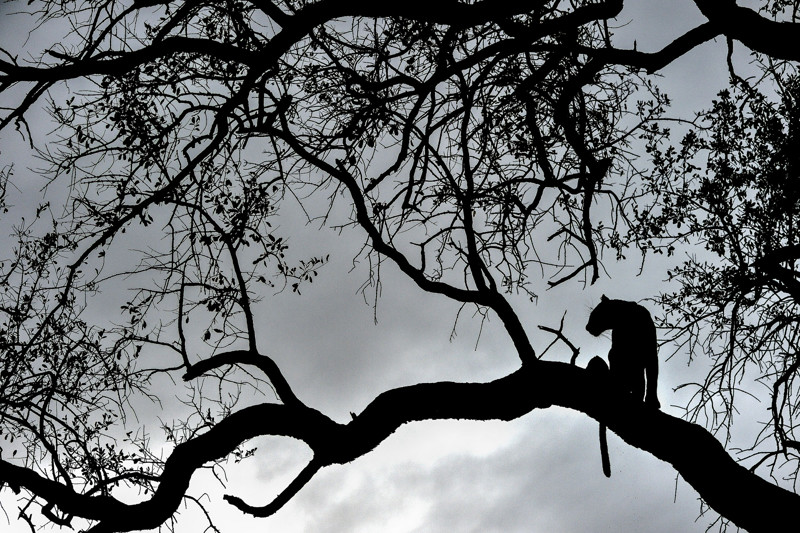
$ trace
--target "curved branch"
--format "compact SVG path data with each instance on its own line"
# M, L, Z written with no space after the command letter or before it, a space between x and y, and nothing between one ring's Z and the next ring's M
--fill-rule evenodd
M579 188L582 184L581 228L583 235L583 243L589 254L589 259L571 273L559 280L548 282L551 288L569 279L588 267L592 268L591 283L595 283L599 279L598 254L594 238L594 229L590 214L592 203L597 187L605 177L611 165L611 159L599 160L586 144L583 131L579 131L575 124L580 123L586 117L580 117L576 121L569 110L573 99L582 96L582 90L605 65L601 60L593 59L580 68L576 75L565 83L563 90L554 105L553 119L561 128L567 142L581 161L581 175L579 179Z
M267 505L262 507L255 507L246 503L240 498L230 495L225 495L224 498L227 502L244 512L257 517L267 517L272 515L279 510L295 496L299 490L303 488L324 465L319 461L312 459L309 463L287 487L271 502Z
M556 405L582 412L603 423L628 443L670 463L701 495L711 507L747 531L775 531L791 521L800 503L800 496L769 483L746 469L729 456L715 437L699 426L646 407L583 369L566 363L541 361L536 365L527 365L508 375L488 383L463 383L443 382L412 385L382 393L347 425L339 424L315 410L296 405L262 404L245 408L229 416L204 434L177 446L167 461L158 487L150 500L130 506L110 497L81 495L54 481L46 479L32 471L0 460L0 481L24 488L57 506L62 513L101 521L90 531L100 533L154 528L167 520L178 507L194 471L207 462L224 457L244 441L260 435L288 436L305 441L314 451L316 464L309 466L286 491L296 488L320 466L346 463L369 452L405 423L433 419L509 420L517 418L535 409Z
M437 294L442 294L454 300L465 303L475 303L479 305L488 305L485 295L476 290L464 289L439 281L428 278L423 271L411 264L405 255L385 241L380 231L371 220L365 199L357 182L350 173L340 166L335 166L308 151L297 139L289 133L290 128L285 116L280 117L282 129L271 127L267 128L268 132L286 142L297 155L343 184L352 199L357 221L362 228L366 231L375 250L394 261L401 270L405 274L421 288L426 291Z
M375 226L370 216L364 196L355 178L337 161L337 166L332 165L317 155L310 153L300 141L289 133L290 128L285 115L280 115L282 130L274 127L267 128L268 132L286 142L300 157L343 184L350 196L353 203L357 223L366 231L374 250L394 261L401 271L425 291L446 296L461 303L472 303L490 308L497 314L508 332L523 363L531 363L536 361L536 356L525 329L507 299L498 291L462 288L440 281L429 278L422 269L413 265L403 253L384 239L379 228Z
M193 364L183 376L184 382L198 377L205 373L222 366L239 364L254 366L263 372L271 382L280 400L285 404L301 405L301 403L288 383L280 369L273 359L265 355L248 350L238 350L218 354Z
M106 52L89 59L72 59L60 65L37 67L20 66L4 60L0 60L0 82L4 84L26 81L46 82L59 81L94 75L119 75L129 72L136 67L159 58L177 53L202 53L228 61L249 64L255 60L256 56L253 52L234 46L207 39L175 36L135 51L117 52Z
M762 16L752 9L736 5L736 0L694 0L697 6L706 18L724 35L740 42L751 50L769 55L773 58L795 61L800 61L800 41L797 37L800 33L800 23L774 21Z
M645 52L641 51L611 48L595 49L580 47L580 51L590 56L609 64L621 65L644 69L649 73L654 73L666 67L674 61L700 45L713 39L723 33L717 24L707 22L686 32L657 52Z

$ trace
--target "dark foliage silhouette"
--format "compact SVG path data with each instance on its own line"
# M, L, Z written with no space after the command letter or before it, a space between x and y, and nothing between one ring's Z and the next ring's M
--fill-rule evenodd
M274 500L249 502L230 494L225 502L256 517L272 516L322 469L366 455L404 423L435 419L508 420L555 405L585 413L632 445L670 464L724 520L751 531L775 531L796 520L797 424L798 224L798 4L787 0L761 1L756 11L730 0L694 0L699 23L658 50L643 50L614 36L623 1L460 0L384 2L353 0L33 0L12 20L30 25L30 40L0 33L0 131L26 141L48 186L32 195L18 168L0 167L3 230L14 235L0 260L0 485L28 501L19 512L32 528L70 525L96 533L153 529L169 523L183 502L203 503L188 491L191 475L208 465L253 454L246 441L266 434L300 439L314 453L307 466ZM300 204L307 218L362 239L361 261L371 266L366 284L379 294L381 265L391 265L423 292L451 300L501 323L520 361L516 371L487 383L419 383L382 392L345 424L304 403L265 346L268 334L258 311L277 290L304 293L329 260L326 253L289 247L292 224L281 224L288 205ZM520 296L594 283L603 275L603 259L673 254L680 248L691 258L669 273L680 290L659 297L665 334L672 345L713 362L681 420L658 410L649 322L646 342L613 332L610 381L603 372L579 367L569 330L530 331L519 317ZM673 116L654 75L715 39L728 44L731 87L699 115ZM735 397L746 374L771 411L739 464L716 438L733 424ZM183 400L173 419L159 420L151 411L165 389ZM169 446L161 454L134 416L137 412L164 429ZM543 358L551 333L574 349L570 362ZM752 53L758 77L742 79L731 58L734 49ZM628 375L617 354L633 358L639 347L648 381ZM677 122L687 133L676 146L666 126Z

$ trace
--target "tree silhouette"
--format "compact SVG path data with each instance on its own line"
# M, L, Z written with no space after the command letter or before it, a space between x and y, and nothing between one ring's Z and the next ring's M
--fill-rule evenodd
M254 436L275 435L301 439L314 453L310 462L274 501L247 502L231 494L225 501L254 517L274 514L322 468L366 455L404 423L432 419L511 420L534 410L560 405L592 416L628 443L670 463L717 513L749 531L775 531L791 521L800 500L792 488L798 468L794 415L797 405L798 238L797 233L797 24L795 3L775 0L756 12L727 0L694 0L705 21L653 53L618 45L610 28L622 1L524 2L504 0L379 3L354 0L60 1L31 1L32 40L4 44L0 61L1 129L29 140L50 180L41 203L12 223L15 240L0 263L0 427L5 447L0 463L0 483L36 503L53 525L86 524L93 533L150 529L166 524L186 497L191 475L206 464L252 453L242 446ZM345 425L302 402L276 362L265 353L257 307L275 290L305 291L329 258L291 249L280 208L298 201L318 223L357 228L375 284L382 264L392 264L419 288L500 320L520 359L519 369L490 383L420 383L383 392ZM621 259L630 249L672 253L678 245L704 252L671 272L682 288L661 298L672 336L716 363L687 407L686 420L647 407L574 363L541 359L547 341L525 328L510 295L597 281L606 252ZM744 81L730 63L732 86L702 116L686 118L687 136L674 148L664 127L669 100L650 77L715 37L756 53L759 82ZM752 441L756 465L748 469L733 460L711 431L729 428L745 370L765 387L772 415ZM163 458L131 417L137 407L182 379L188 415L162 424L173 446ZM32 202L12 167L0 173L6 221ZM766 480L777 469L789 473L790 484ZM109 299L121 314L112 318L99 311ZM147 497L127 504L130 489ZM569 331L552 331L569 343Z

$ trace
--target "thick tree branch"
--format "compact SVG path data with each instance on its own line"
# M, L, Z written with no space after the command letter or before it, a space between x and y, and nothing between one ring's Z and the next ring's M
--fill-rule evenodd
M700 45L713 39L723 33L718 25L708 22L690 30L674 40L659 51L653 52L647 52L635 50L611 48L592 49L584 47L580 48L581 52L600 60L607 64L628 66L643 69L649 73L657 72Z
M60 65L37 67L21 66L0 59L0 81L3 85L26 81L46 82L59 81L94 75L120 75L129 72L138 66L155 60L159 58L179 53L203 54L228 61L248 64L256 59L255 54L241 48L207 39L174 36L157 43L138 50L114 53L106 52L87 59L72 59Z
M282 507L324 466L351 461L371 451L405 422L440 419L509 420L554 404L587 414L634 445L673 465L715 510L749 531L775 531L794 518L800 497L763 480L735 462L712 435L700 427L631 401L574 363L577 351L558 330L544 327L573 348L573 364L538 361L520 319L490 273L492 252L481 232L482 217L472 214L484 201L513 202L494 194L518 182L503 180L481 191L483 155L474 159L472 119L481 115L516 123L527 118L533 157L519 150L521 159L537 160L544 178L527 181L540 186L528 208L515 198L526 218L537 208L546 188L583 195L567 213L572 217L556 234L586 247L589 259L555 284L565 281L591 267L593 281L598 278L600 243L591 210L615 155L592 137L587 100L607 72L625 75L625 66L655 72L719 34L778 59L800 59L799 24L774 22L730 0L695 0L707 21L655 53L615 49L596 23L619 14L623 0L585 2L571 8L545 0L442 0L434 7L421 0L388 3L371 0L319 0L285 12L270 0L250 0L279 26L262 35L248 26L242 13L228 13L229 27L194 38L201 11L233 8L222 2L183 2L153 34L121 43L105 38L126 22L130 11L171 1L143 0L113 18L97 15L103 29L92 27L82 50L72 56L51 50L51 65L21 66L13 59L0 62L0 92L22 81L29 84L27 93L0 123L0 129L18 120L57 82L77 78L124 75L147 63L159 64L180 80L207 81L229 94L182 93L186 104L175 124L196 111L217 117L208 122L193 116L208 131L187 133L172 148L184 148L185 160L155 188L102 223L64 273L62 293L19 351L23 358L33 354L59 311L67 307L79 273L91 255L112 241L135 217L163 204L190 205L174 199L195 169L216 180L215 160L238 134L266 134L284 141L291 150L276 150L253 176L255 180L277 167L280 178L311 169L329 174L349 196L355 222L366 232L368 248L389 259L422 290L494 310L502 321L524 365L518 371L489 383L427 383L386 391L347 424L338 423L301 403L274 360L257 352L255 326L244 275L237 258L237 243L209 218L229 252L247 325L249 349L223 352L191 365L181 324L178 329L187 381L229 364L256 367L270 380L282 404L263 404L244 408L173 448L149 500L131 505L99 492L113 492L112 482L141 474L128 472L82 490L72 487L66 466L55 480L44 478L42 462L30 470L0 459L0 482L44 500L43 513L57 524L67 524L73 515L95 522L93 533L153 529L170 519L186 495L193 473L205 464L225 457L249 439L266 434L302 439L314 451L314 459L275 500L259 508L231 495L224 498L232 505L255 516L268 516ZM463 216L435 232L466 231L466 267L473 280L461 283L421 262L414 264L392 239L400 233L381 224L392 219L374 213L371 202L383 199L376 185L408 164L412 130L441 111L443 121L420 135L422 150L445 121L462 115L461 138L452 141L462 149L460 170L446 170ZM365 187L374 170L334 159L346 117L354 116L379 130L401 123L405 133L396 163ZM410 20L449 26L384 33L398 46L391 62L382 57L390 46L341 38L342 57L356 57L351 66L336 65L338 49L332 43L327 56L314 56L314 46L325 40L322 32L308 39L316 27L347 17L394 18L386 27ZM423 104L454 76L463 81L456 93L473 98L484 82L506 84L497 94L519 88L505 107L490 91L449 115L446 104ZM774 251L753 265L797 300L800 284L787 262L799 256L796 245ZM288 117L298 109L292 120L314 120L317 114L332 116L308 139L296 134ZM58 463L59 449L49 445L45 434L4 416L31 433ZM381 76L378 66L404 62L406 69ZM245 129L254 101L259 100L258 125ZM775 395L797 368L796 360L775 384ZM558 176L550 156L569 152ZM170 77L146 77L156 88L170 86ZM346 98L362 94L375 99L362 107ZM126 178L116 182L121 198L131 193ZM450 160L433 149L434 163L446 168ZM404 209L409 207L412 188L424 186L409 179ZM340 109L315 97L345 98ZM278 106L266 115L264 101L270 93ZM358 109L386 111L386 116L371 118ZM499 163L515 153L502 147L496 155ZM307 68L329 60L334 64L331 70ZM291 95L306 99L307 107L291 105ZM231 75L228 63L246 67L244 81L238 68ZM182 285L177 319L184 317ZM90 182L111 186L115 176ZM430 50L427 67L414 71ZM343 152L356 151L360 145L346 143ZM198 56L210 73L198 72ZM79 123L60 116L61 126ZM506 177L496 166L485 172ZM515 111L513 99L521 99L522 111ZM402 106L405 97L414 101L407 111ZM140 80L131 82L138 90L147 86ZM466 51L453 54L454 41ZM119 50L100 49L113 41ZM114 98L130 96L122 90Z
M782 22L773 21L760 15L754 10L736 5L736 0L695 0L695 4L708 19L721 33L730 38L735 39L754 51L766 54L776 59L782 59L794 61L800 61L800 41L797 37L800 33L800 23Z
M243 442L258 435L281 435L303 440L312 448L319 465L349 462L371 451L403 424L415 421L440 419L513 420L535 409L556 405L582 412L604 423L625 441L673 465L683 478L699 491L709 505L741 527L751 532L780 530L783 524L790 523L800 502L800 496L770 484L734 461L715 438L702 427L646 407L615 390L584 369L566 363L542 362L533 366L524 366L512 374L488 383L463 383L443 382L413 385L381 393L365 410L346 425L336 423L315 410L295 405L263 404L246 408L229 416L204 434L177 446L167 461L158 487L151 500L129 506L109 497L79 495L59 483L43 478L30 470L0 460L0 481L24 488L54 504L64 513L100 521L91 531L95 533L155 528L163 522L177 509L194 471L205 463L224 457ZM316 463L298 483L301 487L316 470ZM234 498L228 498L245 510L257 510Z

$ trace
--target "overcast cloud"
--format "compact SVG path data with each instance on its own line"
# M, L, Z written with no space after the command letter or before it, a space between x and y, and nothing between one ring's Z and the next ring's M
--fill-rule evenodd
M350 464L324 469L285 508L269 519L249 519L220 500L223 493L232 493L255 505L267 503L307 462L311 454L302 443L278 438L259 439L256 457L228 468L225 490L208 472L197 474L192 487L195 495L207 492L216 523L224 531L442 533L537 532L560 533L627 531L662 533L705 531L711 517L696 519L700 509L696 493L665 464L609 435L612 475L608 480L601 473L596 423L582 415L555 408L533 412L511 423L450 421L419 423L401 428L372 453ZM423 381L453 380L486 381L505 375L519 363L504 332L490 319L477 339L481 323L470 308L463 310L451 341L458 306L442 297L423 293L388 264L382 271L382 295L377 308L378 323L373 325L373 309L357 291L366 278L366 264L351 264L364 237L355 228L339 234L305 225L289 205L282 226L299 255L331 254L331 262L301 296L289 292L265 296L257 311L261 349L276 360L302 400L342 422L384 390ZM636 278L637 262L617 266L612 259L606 264L614 276L584 290L576 282L570 290L542 291L536 305L520 297L513 302L540 349L552 339L535 331L538 324L556 326L566 310L565 334L582 349L579 364L608 351L609 338L592 338L583 329L590 310L603 293L614 298L641 300L663 291L664 265L649 263L645 275ZM678 106L702 107L726 81L723 43L711 43L667 68L663 84ZM621 40L635 34L639 50L654 49L689 28L698 16L692 2L651 0L629 4L619 21L636 18L638 24L617 30ZM662 361L659 394L665 412L680 415L672 388L703 372L701 367L687 369L684 358ZM10 526L0 519L0 530L18 533L29 530L15 520L16 502L7 496L4 500ZM178 532L202 531L202 515L188 507ZM14 159L17 140L0 138L0 160L3 166ZM686 27L662 24L663 20L676 21L675 10L686 10ZM566 361L571 354L558 344L546 357ZM31 166L30 161L20 160L17 168Z

